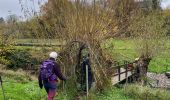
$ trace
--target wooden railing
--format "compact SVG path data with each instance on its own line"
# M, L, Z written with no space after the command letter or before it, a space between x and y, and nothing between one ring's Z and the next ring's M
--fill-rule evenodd
M118 76L118 79L120 82L121 78L121 74L124 74L125 72L125 76L126 80L128 77L128 73L129 71L133 72L135 70L134 68L134 63L136 62L129 62L125 61L124 64L120 65L119 66L119 62L117 66L113 67L114 70L117 70L117 73L114 74L113 77ZM124 68L126 70L122 72L121 72L121 68ZM132 75L133 74L135 73L132 73Z
M13 45L18 46L40 46L38 47L44 46L49 47L54 46L61 47L63 45L55 44L50 44L38 43L17 43Z

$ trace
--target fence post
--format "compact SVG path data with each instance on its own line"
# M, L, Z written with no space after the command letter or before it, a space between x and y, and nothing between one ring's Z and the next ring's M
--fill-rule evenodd
M88 97L89 93L87 92L89 92L88 88L89 90L88 79L88 65L86 65L86 100L88 100Z
M0 84L2 89L3 95L4 100L6 100L5 94L4 91L2 81L3 83L1 76L0 77Z
M121 70L118 62L118 72L119 78L118 76L118 81L120 81L121 77Z
M125 72L126 70L125 74L126 82L126 84L128 80L127 76L128 72L128 63L129 62L125 61Z

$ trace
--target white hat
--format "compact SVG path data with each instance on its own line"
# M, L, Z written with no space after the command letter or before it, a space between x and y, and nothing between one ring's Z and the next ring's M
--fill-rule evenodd
M52 58L56 59L58 56L57 52L51 52L49 55L50 58Z

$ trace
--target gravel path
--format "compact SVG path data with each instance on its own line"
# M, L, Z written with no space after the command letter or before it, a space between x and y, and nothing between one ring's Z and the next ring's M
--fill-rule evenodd
M152 86L155 87L166 88L170 88L170 78L169 80L165 74L160 74L152 73L148 72L147 75L147 77L153 80L151 83Z

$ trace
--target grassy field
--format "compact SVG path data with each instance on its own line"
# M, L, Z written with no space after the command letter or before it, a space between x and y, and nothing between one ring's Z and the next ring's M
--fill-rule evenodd
M103 44L103 48L106 48L107 52L110 53L115 60L120 61L125 60L130 61L134 61L134 59L138 57L138 53L135 51L137 51L135 41L132 39L110 39ZM162 73L166 71L170 71L170 56L169 52L170 44L170 40L168 40L165 42L166 48L168 50L166 50L155 57L154 57L150 63L149 67L149 71L151 72ZM19 43L46 43L59 44L58 40L52 40L38 39L40 40L34 39L19 39L14 42ZM59 47L38 47L32 46L34 47L28 46L16 46L16 48L21 49L27 49L34 50L42 52L42 51L53 50L59 50Z
M21 70L16 71L0 69L0 76L2 76L4 92L6 97L6 100L46 100L46 93L44 89L41 90L38 85L37 77L29 75L29 74ZM63 88L63 84L60 84L58 87L58 96L54 99L57 100L70 100L74 97L76 93L75 89L73 89L73 85L69 82L66 84L69 84L67 91L66 92ZM0 86L0 100L3 100L2 88ZM67 97L66 95L67 93Z
M4 82L3 88L4 86L5 95L7 100L38 100L39 97L40 99L40 90L35 82L21 83L17 83L14 81L12 81L8 79L3 79L8 82ZM3 100L2 90L0 90L1 94L0 95L0 100ZM41 93L41 97L44 97L44 93L45 94L43 90Z
M21 71L13 72L15 71L5 70L5 72L4 72L1 69L0 75L2 75L2 72L3 72L3 76L2 76L3 82L4 80L3 87L5 92L6 100L46 100L46 93L44 89L41 90L38 86L38 84L36 80L35 79L31 80L27 80L29 79L28 76L25 76L25 72ZM169 100L170 96L168 95L170 91L168 91L161 89L154 89L147 87L143 87L139 85L135 84L130 84L132 85L125 85L125 88L121 88L115 87L106 88L102 91L99 91L91 90L89 94L89 100ZM54 100L78 100L74 98L76 98L78 93L74 87L75 85L71 83L71 80L68 80L67 84L66 84L64 89L61 83L58 87L58 94L55 98ZM0 89L0 100L3 100L2 89ZM84 96L80 96L81 100L86 100L86 97ZM4 75L6 72L5 76Z
M2 77L5 82L3 84L4 89L7 100L41 100L46 100L46 94L44 90L40 90L38 86L37 79L35 78L33 79L28 75L21 71L13 72L15 71L6 70L4 71L0 69L0 75L4 75ZM123 60L134 61L135 58L138 57L137 53L136 53L134 41L130 39L118 39L114 40L109 40L103 47L103 48L107 48L107 52L108 52L112 55L115 60L121 61ZM124 90L121 88L111 87L113 88L108 88L101 92L91 91L90 94L90 100L135 100L136 96L127 96L131 93L124 93ZM149 71L152 72L162 73L168 70L170 71L170 58L166 55L170 52L166 51L154 58L152 60L149 66ZM73 100L73 99L77 94L75 87L74 89L74 84L69 81L66 85L66 87L63 91L63 85L60 85L58 90L59 92L58 96L54 99L57 100ZM41 47L20 46L19 46L15 47L18 49L32 50L32 52L37 51L43 52L42 53L48 49L52 50L57 50L57 48ZM3 100L2 90L0 87L0 100ZM18 40L20 43L25 42L30 42L29 38L28 40ZM170 44L170 41L165 44L169 47L170 47L169 42ZM81 100L85 100L85 96L83 96ZM139 95L141 94L137 94L135 95Z
M127 84L129 85L125 85L124 88L124 94L126 94L126 96L131 97L135 100L170 100L170 94L169 96L170 91L168 90L157 88L151 88L147 86L142 86L138 84Z
M2 70L1 68L0 73L0 75L2 75L4 92L5 92L6 100L46 100L46 93L44 89L41 90L39 87L35 77L28 75L23 71L20 70L15 72L10 70ZM123 90L115 87L111 87L113 88L108 88L101 92L91 91L90 90L90 95L89 100L133 100L133 99L124 95ZM55 98L55 100L74 100L74 99L78 93L77 92L75 88L74 89L75 85L69 79L65 86L65 89L61 83L58 87L58 94ZM2 90L0 86L0 100L3 100ZM81 96L82 100L86 100L85 97L86 96Z
M10 82L6 82L4 83L4 87L6 98L8 100L46 100L46 94L44 90L40 90L36 82L20 83L13 83L13 81L11 81L7 80ZM132 98L124 96L123 89L113 88L106 91L106 90L102 93L91 93L90 96L90 100L133 100ZM63 91L59 90L58 94L59 95L55 97L55 100L73 100L73 96L77 94L75 94L72 93L72 95L69 93L72 92L72 91L65 93ZM0 100L3 100L2 90L0 88ZM85 100L85 96L81 98L84 100Z
M134 40L130 39L110 39L112 40L108 40L106 44L102 47L107 48L112 47L109 49L107 49L108 52L112 54L113 58L119 61L124 60L130 61L134 61L134 59L138 57L138 54L136 50L137 50L135 46L136 45ZM166 49L168 49L159 54L151 60L149 67L149 71L151 72L162 73L166 71L170 71L170 56L169 52L170 44L170 40L167 40L165 46L166 44Z
M90 100L134 100L134 99L128 96L126 96L122 88L112 87L111 88L107 88L101 93L92 93L91 96Z
M4 78L4 81L7 81L3 83L4 92L5 90L5 95L7 100L46 100L46 93L44 89L41 90L39 87L37 82L35 81L30 81L26 83L22 83L11 80L11 77L10 79L6 78ZM67 93L67 98L65 92L60 89L59 89L58 96L54 99L57 100L70 100L71 97L72 99L75 94L72 94L75 92L71 91L73 92L71 93ZM0 89L0 100L3 100L2 89ZM58 87L60 88L62 87Z

